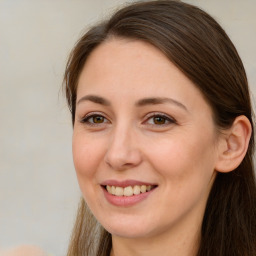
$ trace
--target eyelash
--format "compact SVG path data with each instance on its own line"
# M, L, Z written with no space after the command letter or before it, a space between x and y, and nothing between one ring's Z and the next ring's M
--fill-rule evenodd
M99 113L91 113L89 114L88 114L80 120L81 123L92 126L97 126L101 125L105 123L108 123L109 121L106 122L106 120L109 120L106 117ZM94 119L92 118L102 118L104 119L102 123L96 123L92 121L91 123L90 119Z
M91 126L99 126L103 124L110 123L110 121L103 115L99 113L91 113L89 114L88 114L79 121L82 123ZM153 126L159 126L157 127L165 126L171 124L175 124L177 123L175 119L170 117L167 115L160 113L149 113L146 117L144 122L143 120L143 124L147 122L150 122L148 121L155 118L159 118L163 120L165 122L160 124L152 123L148 123L148 125ZM102 118L103 120L103 122L97 123L96 124L93 120L93 118ZM91 118L91 122L90 120Z
M146 120L142 123L147 122L151 119L158 118L160 118L164 120L164 123L160 124L152 123L148 125L155 126L160 126L158 127L165 126L171 124L175 124L177 123L175 119L169 116L162 113L150 113L146 116Z

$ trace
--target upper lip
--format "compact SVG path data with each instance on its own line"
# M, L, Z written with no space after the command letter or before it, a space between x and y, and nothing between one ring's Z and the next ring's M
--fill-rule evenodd
M125 180L121 181L115 180L107 180L101 183L102 186L108 186L125 187L139 185L139 186L144 185L148 185L146 186L152 185L150 186L155 186L157 185L149 182L140 181L136 180Z

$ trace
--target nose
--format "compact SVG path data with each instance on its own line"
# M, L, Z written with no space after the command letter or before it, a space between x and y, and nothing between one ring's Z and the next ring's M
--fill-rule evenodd
M109 145L105 155L105 161L111 168L115 170L120 171L132 168L138 166L142 161L142 153L140 149L139 148L139 144L137 140L136 141L136 137L131 130L132 129L127 129L117 128L110 137L109 141Z

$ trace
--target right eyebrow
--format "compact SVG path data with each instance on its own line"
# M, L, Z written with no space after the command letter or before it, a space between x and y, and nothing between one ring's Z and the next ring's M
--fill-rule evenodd
M109 101L108 100L103 98L99 96L93 95L87 95L83 97L78 100L76 104L78 105L79 104L82 102L87 101L89 101L99 104L106 106L110 106L111 105Z

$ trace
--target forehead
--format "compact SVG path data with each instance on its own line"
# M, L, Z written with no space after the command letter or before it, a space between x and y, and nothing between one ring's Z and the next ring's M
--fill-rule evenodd
M143 41L122 39L111 39L98 46L89 56L85 64L79 79L78 88L78 97L87 94L105 94L102 96L113 99L117 96L125 98L131 95L136 98L150 97L154 96L159 97L164 97L168 96L173 97L188 104L195 104L199 99L207 105L201 93L193 83L158 49L152 45Z
M96 77L101 78L101 76L96 76L97 74L104 75L105 80L110 73L113 79L112 75L116 72L116 76L127 75L129 74L131 80L134 75L138 76L139 72L145 79L145 71L148 77L152 76L156 77L156 72L152 73L147 71L155 70L164 72L166 68L172 64L162 52L158 49L152 45L143 41L123 39L115 38L116 39L111 39L103 43L96 48L92 52L89 56L84 66L83 70L86 75L92 74Z

